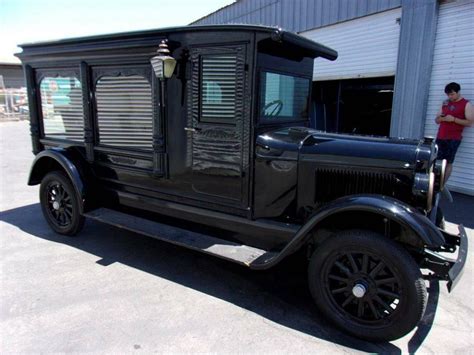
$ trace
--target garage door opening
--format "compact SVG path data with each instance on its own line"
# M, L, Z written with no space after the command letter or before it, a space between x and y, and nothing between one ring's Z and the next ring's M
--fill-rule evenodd
M384 77L362 79L319 81L313 82L312 98L313 102L312 123L317 129L329 132L348 133L383 136L389 136L394 84L394 76Z

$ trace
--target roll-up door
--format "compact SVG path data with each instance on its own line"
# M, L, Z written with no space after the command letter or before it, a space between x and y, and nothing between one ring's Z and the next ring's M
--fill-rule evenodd
M425 135L436 136L438 127L434 120L437 113L446 97L444 93L444 86L453 81L460 84L462 96L474 104L474 33L472 25L474 17L474 3L470 1L457 1L440 5L431 77L425 129ZM452 190L474 195L474 127L465 127L463 134L463 139L457 153L452 174L447 184Z
M330 47L338 51L339 56L334 62L319 58L315 60L313 80L331 80L391 76L395 75L397 60L400 29L399 20L401 13L401 8L392 10L337 24L300 33L302 35L312 40Z

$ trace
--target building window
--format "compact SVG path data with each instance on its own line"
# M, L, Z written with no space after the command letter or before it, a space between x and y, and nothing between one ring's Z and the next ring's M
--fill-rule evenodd
M101 76L97 82L95 91L96 99L99 140L100 145L128 148L131 149L152 150L153 119L152 89L148 80L144 77L140 75L134 75L126 76L116 75L114 76Z
M292 76L269 72L261 72L260 77L260 115L263 122L268 121L283 121L304 120L308 118L308 107L310 83L310 79L306 78Z
M237 56L233 54L226 54L224 55L208 55L202 56L201 105L201 112L200 121L212 123L234 123L235 115L236 76L237 60Z
M44 136L48 138L56 138L84 142L84 124L81 82L73 76L46 76L41 79L40 84L41 108L42 112Z

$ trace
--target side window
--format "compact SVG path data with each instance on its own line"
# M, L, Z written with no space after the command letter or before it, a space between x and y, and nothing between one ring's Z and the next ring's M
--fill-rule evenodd
M97 115L97 119L100 145L145 150L152 150L153 120L152 88L148 80L144 77L140 75L133 75L125 76L118 75L114 76L101 76L97 82L95 88Z
M84 142L84 126L82 94L81 83L75 76L59 75L49 76L45 75L39 82L44 135L47 138L56 138Z
M262 71L260 74L260 116L263 121L273 121L277 120L282 121L302 120L308 118L308 109L309 91L311 83L310 79L306 78L280 74L276 73Z
M226 54L224 55L203 55L201 58L201 86L200 90L201 96L201 110L200 121L212 123L234 123L235 115L236 79L237 59L236 54Z

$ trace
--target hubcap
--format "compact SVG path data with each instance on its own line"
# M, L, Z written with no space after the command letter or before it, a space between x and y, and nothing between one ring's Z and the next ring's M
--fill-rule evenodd
M365 286L362 284L357 284L352 288L352 292L354 296L358 298L362 298L365 294L367 290Z
M59 202L55 201L53 203L53 207L55 210L59 210L60 205Z

